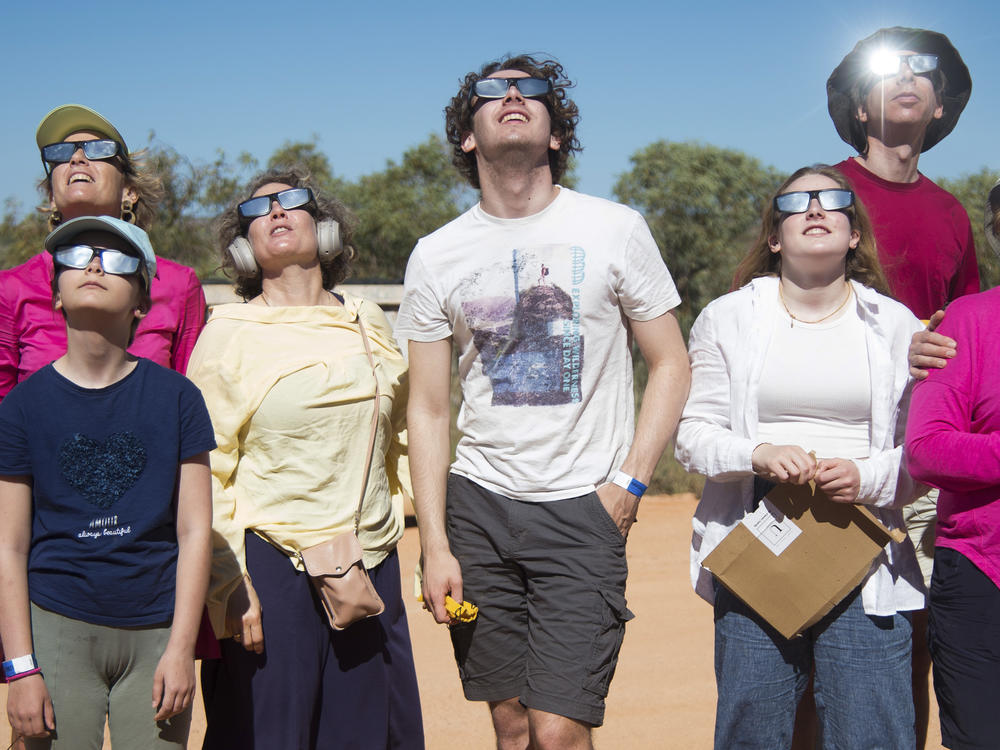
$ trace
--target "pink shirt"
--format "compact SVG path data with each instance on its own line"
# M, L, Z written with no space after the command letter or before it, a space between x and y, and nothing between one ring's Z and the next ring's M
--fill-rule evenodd
M17 267L0 272L0 400L18 383L66 352L66 323L60 312L53 309L51 286L53 263L50 253L42 252ZM169 260L157 258L158 276L152 282L152 309L139 324L135 339L129 350L132 354L150 359L162 365L183 373L205 318L205 298L196 275L192 269Z
M916 479L941 489L938 505L937 545L954 549L966 557L1000 587L1000 291L999 287L982 293L961 298L950 305L939 332L960 342L956 356L943 370L930 370L929 377L914 388L907 426L906 445L910 473Z
M949 193L921 174L915 183L898 183L881 178L866 169L852 158L834 165L848 180L870 216L875 234L879 258L893 294L919 318L926 320L938 309L943 309L955 298L980 291L980 281L970 221L964 207Z

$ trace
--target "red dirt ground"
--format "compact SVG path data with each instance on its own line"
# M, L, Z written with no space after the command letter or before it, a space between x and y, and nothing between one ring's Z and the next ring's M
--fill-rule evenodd
M712 747L715 696L712 615L711 608L691 591L688 575L688 549L695 498L688 495L649 497L642 502L640 521L632 530L628 544L629 563L628 606L637 616L629 625L609 697L605 726L595 732L595 745L601 750L686 750ZM464 701L446 630L435 624L417 601L408 598L407 605L422 702L427 747L431 750L459 747L492 748L493 737L486 707ZM419 553L416 529L410 528L399 545L404 594L412 589L412 573ZM199 749L204 730L204 714L198 700L189 746ZM928 750L941 748L934 694ZM7 737L6 712L0 720L0 737ZM6 687L0 686L0 702L6 703Z

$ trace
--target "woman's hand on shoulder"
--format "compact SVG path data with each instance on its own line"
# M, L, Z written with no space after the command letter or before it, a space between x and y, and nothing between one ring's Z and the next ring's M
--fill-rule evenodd
M262 623L262 608L249 576L245 575L228 599L226 617L227 631L233 634L233 639L241 643L245 649L259 654L263 652L264 646Z
M55 728L55 716L52 702L41 673L22 678L8 684L8 698L7 705L8 719L14 733L28 737L36 738L47 737Z
M817 462L815 457L798 446L790 445L775 445L768 443L762 443L753 450L751 458L753 472L762 477L779 483L804 484L813 479L817 469Z
M157 665L154 675L152 698L152 706L156 713L154 719L158 721L165 720L184 711L192 704L196 688L195 679L193 654L182 649L173 648L169 643Z
M836 502L849 503L857 502L860 491L860 473L856 464L849 459L837 458L821 459L815 475L815 480L817 487L827 494L830 499Z

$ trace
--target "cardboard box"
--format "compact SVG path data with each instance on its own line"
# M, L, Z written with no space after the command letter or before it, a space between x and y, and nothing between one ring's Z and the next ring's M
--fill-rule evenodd
M778 485L761 501L757 511L747 515L705 559L703 565L727 588L753 609L786 638L792 638L818 621L849 594L867 574L873 561L891 540L902 541L905 531L887 529L865 506L832 502L822 491L807 485Z

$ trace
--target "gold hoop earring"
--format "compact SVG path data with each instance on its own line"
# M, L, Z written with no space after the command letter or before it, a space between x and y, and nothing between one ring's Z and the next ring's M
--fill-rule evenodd
M49 214L47 221L49 232L54 231L57 226L62 223L62 216L58 210L53 209Z
M136 218L133 210L134 204L128 198L122 200L121 209L121 214L120 218L124 221L132 224L136 224Z

